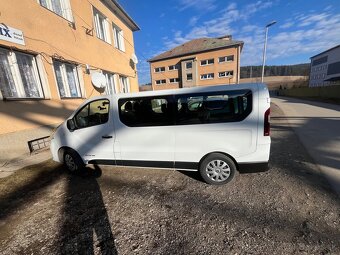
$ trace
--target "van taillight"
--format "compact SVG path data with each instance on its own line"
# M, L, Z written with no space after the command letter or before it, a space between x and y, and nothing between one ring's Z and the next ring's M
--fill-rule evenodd
M264 116L264 136L270 136L270 121L269 123L270 117L270 108L268 108L265 113Z

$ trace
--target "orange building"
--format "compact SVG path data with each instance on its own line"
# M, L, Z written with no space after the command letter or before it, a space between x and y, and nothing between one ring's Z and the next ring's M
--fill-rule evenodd
M199 86L226 84L232 84L239 83L240 65L240 55L243 45L243 41L234 41L230 35L216 38L201 38L190 41L163 53L148 60L150 64L150 70L153 90L170 89Z
M61 122L86 98L104 93L115 93L134 92L138 91L138 84L135 52L132 32L140 30L138 26L117 2L113 0L32 0L28 1L16 0L6 1L2 0L0 10L0 156L0 164L28 152L27 141L49 134L52 128ZM106 89L96 89L91 82L91 74L100 72L106 76Z

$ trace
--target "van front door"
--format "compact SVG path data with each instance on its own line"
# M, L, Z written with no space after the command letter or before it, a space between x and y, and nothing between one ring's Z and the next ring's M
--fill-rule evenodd
M87 162L91 160L114 160L114 142L115 136L112 117L110 113L110 101L107 99L93 100L80 109L74 117L76 129L69 134L70 142L70 146L77 151L82 158Z

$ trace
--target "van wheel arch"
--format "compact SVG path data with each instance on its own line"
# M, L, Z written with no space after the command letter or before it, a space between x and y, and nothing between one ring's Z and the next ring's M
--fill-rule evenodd
M61 163L64 163L64 155L66 151L71 151L71 152L76 154L82 162L84 165L84 163L79 154L73 149L69 147L65 146L60 148L59 148L58 152L58 156Z
M78 153L73 149L69 147L63 147L58 150L58 155L61 160L61 161L71 174L72 173L76 173L83 169L85 166L85 165L82 159Z
M203 156L199 162L198 167L199 169L201 165L201 164L205 158L212 154L219 153L217 154L222 154L230 158L234 163L236 167L237 171L239 171L239 166L236 160L230 155L224 152L218 151L213 151L215 152L211 152Z

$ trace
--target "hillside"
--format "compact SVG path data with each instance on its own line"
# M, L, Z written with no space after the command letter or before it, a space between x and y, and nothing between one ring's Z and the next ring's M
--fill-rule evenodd
M265 66L265 72L264 76L308 76L310 71L310 66L309 62L304 64L291 65L269 66ZM244 66L240 68L240 77L243 78L257 77L261 77L262 70L262 66Z

